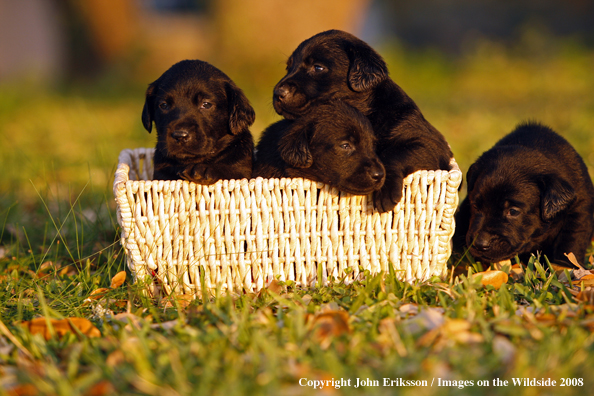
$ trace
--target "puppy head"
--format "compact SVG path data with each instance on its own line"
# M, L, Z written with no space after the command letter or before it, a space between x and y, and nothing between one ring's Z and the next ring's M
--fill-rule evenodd
M491 150L483 155L467 172L468 190L468 198L470 205L470 219L466 242L473 257L481 262L497 262L515 257L520 254L533 252L538 249L543 249L540 245L548 236L553 229L558 216L575 200L575 192L569 183L556 173L542 172L543 166L540 166L547 158L540 158L524 148L507 147Z
M326 183L347 192L359 195L366 195L381 188L385 179L385 170L375 152L375 137L370 123L366 117L348 105L339 102L333 105L321 105L305 117L301 118L293 123L290 130L281 140L279 149L281 157L290 167L286 172L292 177L303 177Z
M142 122L147 131L151 132L154 121L158 137L157 149L163 151L166 157L171 157L180 160L188 159L211 158L219 153L233 136L247 129L255 121L255 113L242 91L222 72L208 63L197 60L187 60L175 64L158 79L149 85L142 114Z
M381 56L367 44L351 34L337 30L332 30L320 33L301 43L289 58L287 64L287 74L277 84L274 89L273 104L277 113L289 119L293 119L301 116L320 103L338 99L348 102L353 102L373 89L380 83L388 78L387 66Z

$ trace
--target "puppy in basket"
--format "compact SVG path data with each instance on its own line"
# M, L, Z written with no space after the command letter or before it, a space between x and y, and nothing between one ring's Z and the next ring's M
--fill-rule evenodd
M255 119L255 112L244 94L227 75L208 63L200 60L186 60L175 64L148 87L142 115L142 122L147 131L151 132L153 122L157 131L157 141L154 159L154 180L173 180L182 179L202 184L211 184L221 179L232 179L251 178L254 141L249 130Z
M261 176L266 178L301 177L328 184L346 192L359 195L367 195L382 188L385 178L385 170L375 150L376 139L369 121L365 116L350 106L339 101L333 104L322 104L317 106L306 115L295 120L282 120L268 127L263 133L256 148L256 159L254 167L254 177Z

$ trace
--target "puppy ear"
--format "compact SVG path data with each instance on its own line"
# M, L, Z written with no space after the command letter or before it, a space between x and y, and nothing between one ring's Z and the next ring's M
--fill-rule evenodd
M251 126L255 120L255 112L246 96L244 95L243 91L232 83L226 83L226 90L229 107L229 125L232 134L237 134Z
M307 128L300 125L293 124L290 130L279 142L279 152L282 159L284 161L292 167L299 168L309 168L313 163L313 158L309 149L309 141Z
M476 177L475 176L477 169L476 162L469 167L469 168L466 175L467 191L468 192L472 191L475 181Z
M152 129L152 123L154 119L154 108L155 96L154 98L155 83L151 83L148 88L145 95L145 101L144 106L142 112L142 123L146 130L150 133Z
M566 209L576 198L576 193L572 186L565 180L556 175L549 174L541 177L539 181L541 192L541 217L546 221L553 219L556 215Z
M385 62L381 56L373 49L364 42L358 43L349 42L346 50L350 63L348 75L348 80L350 88L357 92L361 92L373 89L377 85L388 78L388 70Z

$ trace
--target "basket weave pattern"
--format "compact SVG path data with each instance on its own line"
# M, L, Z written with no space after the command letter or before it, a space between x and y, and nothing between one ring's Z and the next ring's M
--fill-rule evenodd
M443 276L451 251L450 240L454 231L454 213L458 203L458 189L463 175L453 160L454 169L450 171L418 171L404 178L403 198L393 212L380 214L373 210L371 196L358 196L342 192L330 186L304 179L261 179L223 180L208 186L182 181L152 181L152 156L155 149L122 150L115 176L114 187L122 243L127 254L127 263L136 280L157 280L167 293L195 294L201 291L202 285L210 289L218 287L232 291L258 291L273 277L294 281L299 285L309 286L318 281L327 282L331 277L351 281L358 276L361 268L372 273L387 272L390 263L401 280L425 280L433 276Z

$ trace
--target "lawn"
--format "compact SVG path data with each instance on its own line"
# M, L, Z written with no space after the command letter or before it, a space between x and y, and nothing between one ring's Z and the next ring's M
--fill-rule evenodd
M589 282L571 284L566 274L551 271L545 258L533 258L519 275L515 269L502 287L484 286L473 273L486 269L466 258L451 257L448 277L412 284L400 282L391 274L367 277L350 285L338 279L331 285L307 289L276 282L257 294L203 294L191 302L183 296L147 297L142 286L122 278L126 260L119 241L112 187L118 154L123 148L152 147L156 137L145 132L140 121L145 84L125 84L107 90L97 84L53 89L22 84L0 86L0 324L0 394L21 395L53 394L63 395L144 394L154 395L317 394L586 394L594 385L590 371L594 364L594 296L585 289ZM555 129L573 143L594 175L594 74L594 52L571 42L527 36L511 49L492 42L481 42L454 59L433 51L411 52L395 44L378 48L388 62L392 78L418 103L426 118L446 136L463 171L482 153L523 119L539 120ZM255 136L276 117L268 106L275 75L267 88L245 90L256 107L257 122L252 130Z

